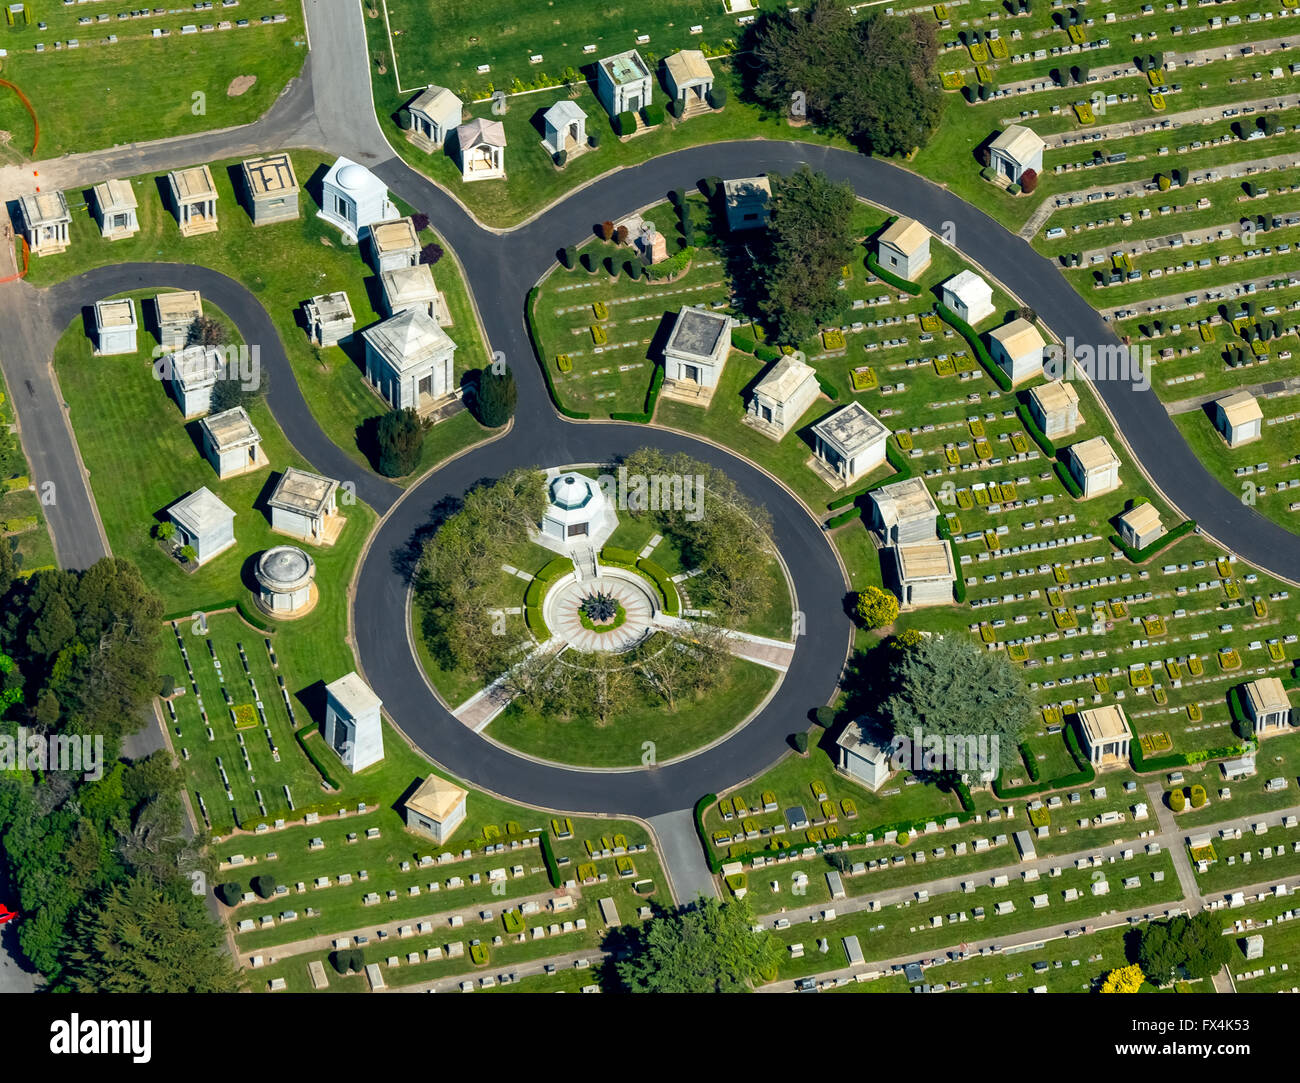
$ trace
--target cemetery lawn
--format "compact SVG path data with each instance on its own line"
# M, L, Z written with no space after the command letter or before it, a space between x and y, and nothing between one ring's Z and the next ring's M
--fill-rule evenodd
M582 766L603 767L643 766L647 742L653 743L653 761L660 764L700 748L725 735L756 711L779 682L778 672L741 658L733 658L726 676L704 697L693 702L679 701L676 712L670 712L660 700L642 693L638 686L630 695L628 707L602 725L592 717L578 716L567 719L540 715L514 702L487 726L486 735L510 748L539 758Z
M307 56L302 7L273 0L242 0L236 9L194 13L188 6L155 17L125 20L85 9L27 2L32 24L20 27L0 26L0 41L7 52L3 77L19 86L31 102L41 126L36 160L251 123L269 109L287 83L298 75ZM5 162L29 160L34 132L31 117L11 89L0 92L0 128L13 134L0 157ZM182 35L182 26L224 20L249 19L248 27ZM229 95L232 81L244 75L257 78L242 94ZM280 13L288 17L283 24L261 25L261 16ZM78 18L103 14L105 21L80 26ZM167 37L155 40L151 35L155 27L170 31ZM76 39L78 48L56 48L56 43ZM34 51L38 41L46 45L43 54ZM119 40L111 45L104 40L112 33ZM37 20L47 22L48 30L38 30Z
M64 253L32 260L28 280L37 287L64 280L94 267L129 261L195 263L229 275L253 292L269 313L307 403L324 432L361 467L370 467L367 423L388 410L387 404L364 382L364 346L360 331L379 320L379 280L356 246L343 246L339 232L316 217L319 183L332 160L313 152L297 151L290 153L300 188L298 220L254 227L240 201L239 158L209 164L218 193L219 232L183 239L163 198L167 174L147 174L130 180L139 204L140 232L128 240L103 241L89 209L89 193L68 192L73 211L70 248ZM452 323L448 331L456 342L455 373L457 379L488 361L484 337L455 255L448 251L433 269L438 288L444 293ZM341 346L314 348L300 323L302 302L313 295L342 290L348 294L356 319L356 333ZM429 430L416 471L396 483L408 485L440 461L473 445L488 435L466 410ZM443 243L431 229L421 235L421 242Z
M162 671L172 676L180 693L164 706L165 720L188 777L195 815L203 821L196 795L202 794L212 832L223 835L236 825L248 831L258 822L292 815L288 800L298 814L322 800L322 778L294 738L294 730L308 723L310 717L300 703L294 704L296 727L291 720L277 678L285 676L279 667L272 664L271 651L282 647L297 631L287 637L254 629L231 610L207 616L207 633L188 616L163 630ZM235 707L262 703L269 735L259 723L237 730L221 692L228 691ZM217 763L219 757L225 768L234 800L228 800ZM175 632L186 647L194 679L188 677ZM237 736L242 735L252 771L245 769ZM242 644L250 673L245 673L239 649ZM223 668L214 667L210 644ZM258 807L257 792L265 803L265 813ZM291 694L298 689L286 678ZM205 723L200 714L205 708L209 717ZM277 762L272 751L272 743L280 756Z
M56 557L37 492L29 487L28 466L22 452L19 434L13 431L14 446L12 458L0 467L0 515L0 544L10 545L19 557L19 572L26 575L38 569L56 567ZM11 431L15 420L6 382L0 374L0 424L5 432ZM21 483L12 489L6 482L9 476Z
M288 539L271 531L263 503L281 472L289 465L310 469L310 465L290 447L261 397L250 402L249 413L271 467L221 482L202 453L199 420L185 422L167 388L154 379L150 357L152 336L142 333L137 355L96 358L79 320L66 331L56 347L54 367L113 553L133 560L163 600L165 613L187 616L197 610L224 608L237 601L251 605L252 568L259 553ZM376 519L364 504L339 504L347 523L334 547L309 547L316 564L321 598L315 610L293 623L292 639L317 658L315 669L342 667L352 657L344 645L346 630L346 591L357 556ZM165 509L190 492L205 485L236 512L236 545L190 575L160 548L150 533L165 517ZM137 302L153 293L128 294Z
M755 138L802 141L821 146L849 147L843 138L815 131L812 127L792 128L783 117L766 115L760 109L739 99L738 82L727 59L710 59L716 88L728 91L725 108L678 122L668 118L658 127L621 142L589 82L508 98L508 112L493 117L490 100L472 102L462 93L468 116L500 120L505 125L507 178L465 183L455 160L440 152L430 154L410 143L394 118L429 80L456 90L459 80L415 78L407 53L398 55L403 85L416 88L399 94L390 71L382 76L374 67L371 72L375 106L381 129L396 152L409 164L452 191L482 223L499 229L517 225L587 182L614 169L632 166L654 157L696 145ZM570 158L564 169L556 168L542 144L541 114L558 100L570 96L587 115L587 134L599 134L600 146ZM371 52L387 49L382 19L366 21ZM625 44L573 60L575 67L636 45L631 35ZM653 98L662 106L668 99L657 72ZM527 57L536 50L524 49L519 57L522 68L531 69ZM683 16L677 25L682 29L703 19ZM495 71L487 78L503 89L509 86ZM544 49L550 74L559 74ZM575 243L583 238L557 238L557 243ZM523 10L512 4L512 20ZM430 23L425 19L420 31L427 34ZM520 74L535 79L535 69ZM699 47L698 37L685 47Z
M1243 499L1253 495L1255 510L1292 531L1300 531L1300 509L1292 511L1290 507L1300 501L1300 481L1294 489L1277 490L1278 483L1300 479L1300 421L1270 425L1269 418L1293 413L1296 402L1292 397L1275 400L1260 398L1258 403L1265 415L1260 438L1236 449L1229 448L1204 410L1173 415L1173 420L1200 460L1230 491L1241 493ZM1268 472L1237 476L1233 471L1243 467L1253 467L1267 462Z

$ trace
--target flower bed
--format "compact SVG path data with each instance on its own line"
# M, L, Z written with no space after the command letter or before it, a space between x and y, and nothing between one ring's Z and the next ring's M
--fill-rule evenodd
M822 332L823 345L825 349L834 351L843 350L845 347L845 339L842 331L836 328L832 328Z
M867 366L863 366L853 369L851 375L851 387L856 392L861 392L873 389L878 386L878 379L874 368Z
M559 371L566 374L572 370L572 361L570 355L566 354L558 354L556 357L556 364Z

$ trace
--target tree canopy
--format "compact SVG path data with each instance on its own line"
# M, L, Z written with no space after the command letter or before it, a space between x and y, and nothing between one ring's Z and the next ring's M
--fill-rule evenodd
M815 0L807 9L763 12L747 32L739 53L747 59L742 70L747 93L766 108L800 117L838 132L866 152L888 155L905 154L927 143L939 123L943 107L942 92L934 74L939 47L932 22L917 15L899 16L875 12L858 21L838 0Z
M1171 919L1151 922L1142 930L1136 958L1143 972L1154 985L1166 985L1179 978L1199 979L1210 977L1230 961L1233 944L1231 938L1223 936L1223 921L1212 912L1202 911L1194 916L1178 915Z
M846 308L845 293L839 289L842 269L852 257L856 240L851 227L857 200L848 184L836 184L805 166L793 175L774 184L768 235L770 253L762 265L763 297L759 306L775 339L793 345L812 336L819 326L839 322Z
M411 473L418 465L428 427L414 409L394 409L379 418L376 430L378 456L377 467L380 473L388 477L400 477Z
M883 702L883 716L895 734L910 737L917 728L927 737L997 736L999 758L1003 766L1017 762L1017 749L1035 707L1021 675L1002 653L981 651L961 638L936 636L923 639L919 645L889 652L889 672L893 691Z
M631 935L627 957L617 963L617 972L624 985L633 992L670 993L748 992L754 983L774 978L780 950L769 932L753 933L754 916L746 899L722 903L715 899L702 900L692 909L681 910L652 918Z

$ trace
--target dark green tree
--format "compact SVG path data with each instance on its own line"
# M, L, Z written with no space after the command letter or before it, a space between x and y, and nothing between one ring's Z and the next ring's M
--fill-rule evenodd
M715 899L701 900L696 907L653 918L632 934L627 955L616 964L616 971L624 986L634 992L683 993L748 992L755 983L774 978L780 953L770 933L753 933L754 917L746 899L723 903Z
M1230 938L1223 936L1223 920L1210 911L1203 911L1193 916L1179 915L1171 919L1149 923L1142 932L1137 954L1137 961L1150 981L1157 985L1166 985L1183 976L1192 979L1209 978L1229 962L1233 945Z
M179 885L164 888L144 877L136 877L108 889L96 906L88 907L78 923L77 946L70 952L66 987L76 992L238 992L242 983L228 956L219 950L223 937L204 909L202 901Z
M474 403L477 418L482 425L489 428L497 428L507 423L513 415L517 399L516 381L510 368L504 365L499 373L493 365L480 371Z
M771 201L770 234L770 257L763 269L763 296L760 305L774 340L794 344L811 337L820 325L838 322L845 309L845 293L838 288L842 267L851 260L855 239L852 232L852 216L857 202L848 184L837 184L805 167L777 185Z
M388 477L399 477L411 473L418 464L422 450L427 427L414 409L394 410L380 417L376 431L378 454L377 467L380 473Z
M915 647L890 655L889 677L893 691L882 704L883 720L890 724L895 734L910 737L918 728L925 738L997 736L998 754L1003 767L1017 762L1018 748L1035 708L1023 678L1002 652L983 652L964 640L950 635L930 637Z

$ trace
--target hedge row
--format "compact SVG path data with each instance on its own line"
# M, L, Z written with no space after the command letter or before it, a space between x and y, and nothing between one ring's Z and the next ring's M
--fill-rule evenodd
M1076 499L1081 499L1084 493L1068 468L1062 460L1057 459L1053 465L1058 478L1069 494Z
M663 597L665 613L671 616L677 616L680 612L680 600L676 587L667 571L661 566L649 558L640 558L636 560L635 567L641 572L653 580Z
M1046 456L1050 458L1055 458L1057 450L1054 444L1039 427L1034 420L1030 411L1025 403L1018 403L1017 408L1017 413L1026 431Z
M548 833L544 829L539 835L539 842L549 881L554 888L560 888L563 883L559 869Z
M540 607L542 599L550 585L557 579L573 571L574 566L571 558L559 556L552 559L538 571L525 590L524 602L525 607L532 608Z
M1186 520L1171 529L1164 535L1148 546L1140 550L1134 550L1128 545L1116 534L1110 535L1110 541L1117 548L1121 550L1132 563L1140 563L1148 559L1160 550L1190 532L1195 530L1197 525L1194 520Z
M976 331L941 302L936 302L936 310L944 321L958 331L966 341L990 377L1002 391L1009 392L1014 388L1010 379L998 364L994 362Z
M530 606L525 608L525 619L528 630L539 642L544 643L551 638L551 633L543 618L541 608Z
M912 477L914 472L910 459L892 442L886 442L886 460L895 469L895 474L876 480L863 488L834 498L826 504L827 510L833 510L851 503L857 504L859 508L865 508L865 504L860 502L872 492L882 486L902 481Z
M627 421L645 424L652 420L657 400L665 378L664 366L656 364L647 393L644 411L640 413L624 412L611 412L610 417L614 420Z
M1027 745L1020 745L1020 751L1033 782L1023 786L1009 788L1002 786L1000 775L992 784L993 793L1000 799L1015 799L1049 791L1079 786L1092 782L1096 776L1095 770L1083 752L1079 742L1075 724L1067 722L1063 729L1066 743L1077 770L1055 778L1039 781L1035 762Z
M867 261L868 269L877 277L888 284L909 294L915 296L920 294L922 290L921 286L903 278L884 268L878 261L874 253L868 252Z
M832 401L838 401L840 395L838 387L819 373L816 378L822 392Z
M1131 734L1130 749L1130 759L1134 770L1138 772L1149 772L1162 771L1189 766L1199 763L1241 755L1253 746L1252 742L1218 748L1199 750L1188 753L1172 753L1162 756L1146 758L1142 752L1139 736L1131 720L1128 721Z
M330 768L317 756L313 746L306 741L306 737L316 730L316 723L312 722L307 724L295 731L295 738L305 754L324 780L332 789L337 790L341 789L341 783L331 772Z
M600 551L599 559L602 564L640 574L653 582L659 592L665 613L671 616L679 616L681 609L680 598L668 572L658 564L648 558L640 558L627 550L606 546Z
M921 833L928 819L886 823L831 840L825 840L837 846L849 846L865 844L868 833L878 840L891 831L914 836ZM711 872L718 873L724 863L735 859L718 855L703 821L704 815L718 800L717 794L705 794L694 806L695 827L703 848ZM785 850L771 848L745 853L745 858L750 859L757 856L774 857L812 845L819 854L824 850L825 842L793 844ZM969 822L974 816L974 803L967 788L964 800L959 790L958 796L963 806L963 811L951 815L961 824ZM970 800L970 808L966 807L966 801Z
M526 320L529 333L535 351L540 361L548 392L556 409L563 416L577 420L585 420L591 417L590 412L570 410L562 404L555 389L549 367L545 362L541 337L535 324L534 309L539 287L534 286L529 292L526 301Z

